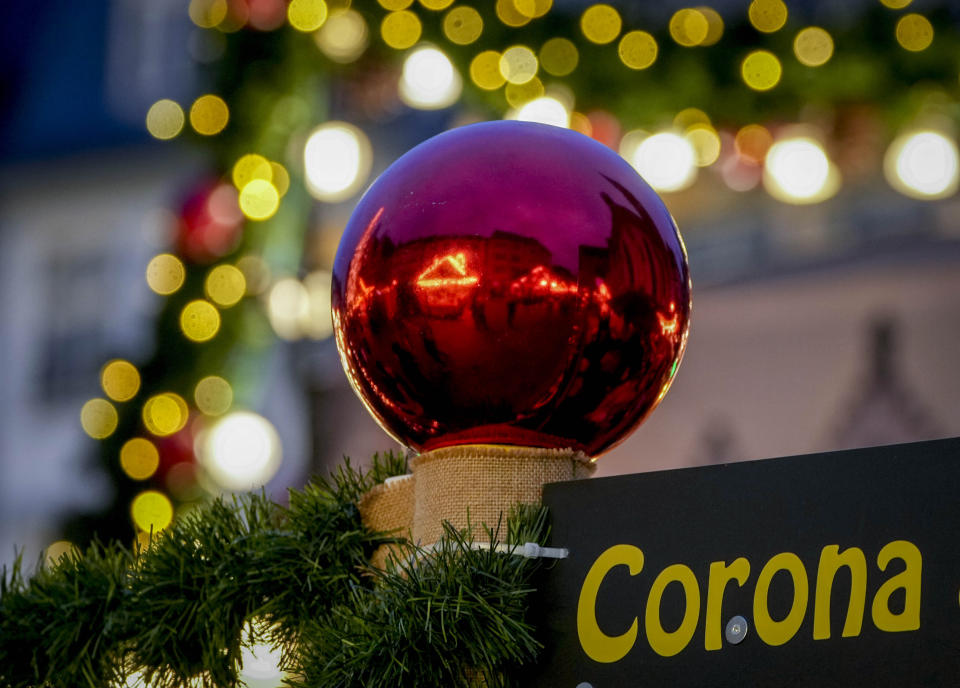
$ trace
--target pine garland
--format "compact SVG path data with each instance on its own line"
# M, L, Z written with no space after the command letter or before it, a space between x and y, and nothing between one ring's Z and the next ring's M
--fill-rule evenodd
M347 462L333 475L291 492L289 506L280 506L260 494L216 500L176 521L143 551L133 553L116 544L94 544L81 555L66 555L50 567L41 563L32 577L25 577L21 558L0 577L0 688L63 688L119 686L136 672L153 688L179 688L187 684L215 688L238 687L244 631L252 622L266 641L282 649L281 668L291 676L286 682L299 688L394 688L398 686L503 687L514 685L518 669L534 660L540 647L528 615L537 561L498 553L499 530L487 530L488 547L477 546L467 535L447 526L445 539L429 552L406 541L411 559L379 571L366 564L375 548L398 537L365 529L356 505L363 493L388 477L407 472L402 454L377 455L369 472L357 471ZM546 512L540 507L519 508L507 519L506 543L543 542L547 533Z

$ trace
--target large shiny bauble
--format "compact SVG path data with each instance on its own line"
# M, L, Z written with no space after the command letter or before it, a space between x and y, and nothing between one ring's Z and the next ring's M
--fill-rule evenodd
M460 444L502 444L576 449L595 457L620 441L640 423L665 395L685 348L690 308L690 287L685 252L675 224L661 200L621 156L580 133L539 124L501 121L466 126L437 136L411 150L386 170L361 199L347 226L336 257L333 274L333 310L336 339L349 380L379 424L400 442L419 451Z

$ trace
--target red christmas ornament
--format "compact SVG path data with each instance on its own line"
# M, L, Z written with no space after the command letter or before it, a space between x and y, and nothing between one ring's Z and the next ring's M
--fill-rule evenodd
M608 148L576 132L538 124L502 121L461 127L423 143L396 161L363 196L346 229L334 265L333 305L336 339L349 379L375 418L397 440L420 451L458 444L503 444L576 449L594 457L621 441L655 407L669 387L685 347L690 307L690 288L685 252L675 224L661 200L625 161Z

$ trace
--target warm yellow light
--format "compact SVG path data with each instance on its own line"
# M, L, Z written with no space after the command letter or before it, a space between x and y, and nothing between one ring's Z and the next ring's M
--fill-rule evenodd
M267 300L267 311L269 320L276 334L281 338L287 340L295 340L301 336L301 323L310 318L310 306L309 295L304 285L299 281L293 278L284 278L276 282L270 290Z
M198 409L206 415L213 416L221 415L230 409L233 399L233 391L231 385L223 378L215 375L203 378L196 386L194 392L194 398Z
M239 158L232 168L232 180L237 190L243 189L249 182L257 179L272 182L273 174L273 170L269 161L263 156L256 154L246 154Z
M900 136L890 145L885 156L884 170L889 183L900 192L911 197L926 200L945 198L953 195L958 189L958 149L955 142L940 132L930 130L913 132Z
M180 327L186 337L195 342L204 342L213 338L217 333L220 327L221 321L220 314L214 305L205 300L195 300L188 303L181 312L180 319Z
M131 515L135 525L142 531L156 533L168 527L172 522L174 513L172 504L168 497L157 491L149 490L140 493L134 499L131 505Z
M604 44L612 42L620 33L622 26L622 20L616 9L606 4L597 4L587 8L581 17L580 24L584 36L593 43Z
M439 11L447 8L452 4L453 0L419 0L421 5L425 8L429 10Z
M571 116L570 112L564 104L555 98L548 96L542 96L526 103L510 114L509 119L515 119L521 121L535 122L569 129Z
M122 446L120 453L120 460L122 471L133 480L145 480L153 476L159 465L159 453L154 444L146 439L137 437L129 440Z
M479 87L486 90L494 90L500 87L505 83L505 79L501 73L499 65L500 57L500 53L492 50L488 50L480 53L473 58L470 65L470 75L473 82Z
M227 0L191 0L188 9L188 13L192 21L200 28L213 28L220 24L226 17L228 10L228 5Z
M176 137L181 131L184 125L185 119L184 113L180 105L171 99L161 99L153 104L149 109L146 116L146 126L149 133L157 139L166 140Z
M282 198L287 192L289 188L290 182L289 174L284 166L276 162L270 162L272 177L271 182L277 190L278 195Z
M82 429L93 439L103 439L110 436L116 429L118 422L118 415L116 409L109 401L99 398L88 400L82 407L80 417Z
M127 361L117 359L107 363L101 371L101 386L108 397L115 401L122 402L127 401L134 397L139 390L141 381L140 375L135 366Z
M683 136L670 132L662 132L645 138L637 147L630 161L647 183L656 190L665 192L678 191L688 187L695 181L697 175L696 154L690 142Z
M724 31L724 23L719 13L711 7L705 6L700 6L695 8L706 20L708 24L708 29L706 37L700 43L701 46L710 46L716 44L722 36Z
M772 33L783 27L787 20L788 14L787 6L780 0L753 0L748 9L748 15L750 22L757 30L767 33Z
M513 0L513 3L518 12L524 16L532 18L538 18L544 16L551 8L553 4L553 0Z
M392 11L404 10L412 4L413 0L378 0L378 2L385 10Z
M300 310L301 317L299 323L300 330L307 336L316 340L322 340L328 338L333 333L333 326L331 314L331 285L332 277L330 272L323 270L317 270L307 275L302 282L307 295L307 311Z
M336 12L332 12L324 24L314 35L315 43L324 55L333 61L344 64L351 63L360 57L367 47L369 36L366 22L360 13L351 9Z
M538 68L537 57L531 49L525 46L519 45L508 48L500 57L499 68L501 73L507 82L515 84L523 84L529 81L536 75Z
M253 179L241 188L238 201L241 211L249 220L262 221L268 219L274 215L279 208L280 196L276 188L271 182L261 179Z
M477 40L483 31L483 22L482 17L476 9L468 6L459 6L450 10L443 19L443 31L448 40L459 45L467 45Z
M699 167L707 167L718 160L721 150L721 140L715 129L710 124L695 124L687 129L685 135L695 152L695 164Z
M507 83L505 90L505 98L511 107L518 108L535 99L539 98L545 94L545 88L539 78L535 77L532 79L522 84L517 84Z
M225 101L216 95L209 94L198 97L191 107L189 117L191 125L198 134L209 136L217 134L225 128L229 119L229 110Z
M47 547L44 553L44 558L46 566L50 567L58 563L65 556L71 559L82 557L82 551L73 543L67 540L60 540L52 543Z
M579 62L579 53L574 43L564 38L553 38L545 42L539 53L539 61L545 71L554 76L565 76L573 72Z
M632 69L645 69L654 63L658 54L658 46L654 36L644 31L635 30L624 35L619 44L618 49L619 57L626 66Z
M773 144L767 153L764 164L763 181L765 189L774 197L785 202L796 204L806 204L820 202L834 195L839 187L839 174L819 142L811 138L801 136L780 140Z
M372 154L369 142L365 134L354 125L343 122L331 121L318 126L308 137L304 150L304 168L308 191L318 200L331 202L348 198L358 191L366 181L372 162Z
M710 117L701 109L693 107L689 107L682 110L675 115L673 120L673 124L676 129L684 131L696 125L711 125Z
M318 30L326 20L328 15L328 9L325 0L292 0L287 8L288 21L293 28L303 32L310 32Z
M499 20L504 24L511 27L516 28L523 26L529 22L533 17L524 14L517 9L516 0L497 0L495 6L495 12Z
M880 0L881 4L891 9L902 9L906 7L911 4L912 0Z
M931 45L934 37L934 28L927 18L919 14L912 13L903 16L897 23L895 33L897 41L904 49L914 52L922 51Z
M279 438L272 424L266 419L255 413L242 411L229 413L208 430L203 440L199 459L210 477L222 488L228 490L248 490L264 486L276 472L281 462L281 447Z
M779 83L782 73L782 66L777 57L771 52L763 50L758 50L749 54L743 61L741 67L741 73L744 81L752 90L763 91L771 89Z
M186 425L189 414L189 409L184 399L175 393L169 392L155 395L146 401L142 411L142 416L145 426L150 433L157 436L167 436L180 431Z
M674 13L669 22L669 32L674 41L682 46L689 47L698 46L706 40L710 28L706 16L697 9L685 8Z
M773 138L768 129L758 124L750 124L741 128L735 136L734 144L738 154L755 164L760 164L764 159L770 147L773 143Z
M438 109L447 107L455 103L462 90L462 82L459 74L447 55L438 49L431 46L422 46L410 52L404 62L399 87L400 98L407 104L418 109Z
M414 45L420 38L422 31L422 26L418 16L411 11L403 10L389 13L383 20L381 24L381 34L385 43L391 47L399 50L406 49Z
M208 274L205 281L205 292L208 298L217 305L223 307L229 307L237 304L246 292L246 282L243 272L233 265L220 265L213 268Z
M184 283L186 274L184 265L177 257L168 253L155 256L148 264L146 271L146 280L151 290L160 295L168 295L177 291Z
M819 27L806 27L796 35L793 46L794 52L798 60L804 65L813 67L823 65L832 57L834 50L834 41L827 31Z
M256 295L265 291L269 284L270 278L270 271L269 267L263 259L251 253L240 258L236 264L243 274L246 282L247 294L252 295Z

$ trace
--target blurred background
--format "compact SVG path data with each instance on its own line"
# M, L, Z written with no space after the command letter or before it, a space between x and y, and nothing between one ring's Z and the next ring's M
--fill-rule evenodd
M264 485L275 499L348 456L361 463L396 444L370 419L348 385L331 338L329 272L340 235L361 192L397 157L430 135L475 121L513 117L571 127L617 150L663 195L686 241L694 287L694 310L687 354L671 391L647 423L599 462L601 476L960 435L960 207L956 126L960 123L960 5L943 0L714 0L706 7L677 2L596 4L579 0L285 0L7 0L2 7L0 97L0 564L10 564L18 547L29 561L99 537L132 541L214 494Z

